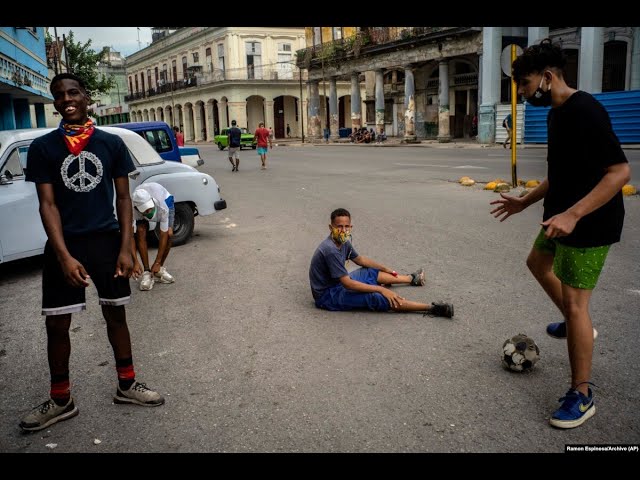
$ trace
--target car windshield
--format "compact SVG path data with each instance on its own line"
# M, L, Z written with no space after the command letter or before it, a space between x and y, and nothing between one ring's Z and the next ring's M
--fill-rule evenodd
M120 135L120 132L114 132L115 128L111 132L118 134L122 138L129 150L132 157L138 164L143 165L161 163L164 161L150 144L142 137L137 134ZM122 129L127 132L130 131Z

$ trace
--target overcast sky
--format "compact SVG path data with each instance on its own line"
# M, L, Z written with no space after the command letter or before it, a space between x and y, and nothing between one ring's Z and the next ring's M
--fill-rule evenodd
M123 57L130 55L143 48L147 47L151 42L151 27L136 27L56 27L58 36L61 40L63 34L68 35L69 31L73 31L75 40L83 44L90 39L92 40L91 47L94 51L99 51L106 46L111 46L115 51L119 51ZM49 27L49 32L53 37L54 31L53 27Z

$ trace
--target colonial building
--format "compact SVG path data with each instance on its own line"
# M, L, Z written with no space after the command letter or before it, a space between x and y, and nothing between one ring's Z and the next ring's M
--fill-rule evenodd
M301 104L303 82L300 69L295 66L294 52L304 47L304 28L258 27L185 27L164 35L156 31L151 45L127 57L126 62L128 93L126 100L129 106L131 121L161 120L183 129L187 141L212 141L215 134L235 120L240 127L246 127L252 132L261 121L268 127L273 127L276 137L285 137L287 124L293 136L301 136L304 119L300 116L305 107Z
M307 49L298 52L297 65L309 71L309 136L320 138L324 120L318 86L326 78L332 86L351 80L351 93L331 95L328 106L332 138L336 138L341 127L349 126L348 118L355 125L365 124L410 142L423 138L436 138L442 142L475 136L474 125L478 125L477 140L484 144L504 139L502 120L510 108L511 96L510 77L503 73L504 52L511 43L523 48L547 37L561 45L569 60L565 74L570 85L592 93L636 90L640 88L640 27L306 27ZM617 107L609 111L620 132L635 128L640 136L640 100L634 92L615 101L625 103L625 112L618 123L615 118ZM523 103L519 98L517 123L525 127L516 129L520 140L526 127ZM363 77L365 90L364 109L359 101Z
M43 27L0 27L0 130L6 130L20 128L45 127L46 123L44 104L52 104L53 100L49 92L49 84L48 71L45 48L45 33Z
M115 82L115 86L110 91L96 99L96 103L92 109L95 117L99 125L105 125L129 121L128 106L125 101L125 96L127 93L127 77L125 69L125 61L119 52L109 50L102 62L98 65L97 69L100 74L106 77L112 76Z

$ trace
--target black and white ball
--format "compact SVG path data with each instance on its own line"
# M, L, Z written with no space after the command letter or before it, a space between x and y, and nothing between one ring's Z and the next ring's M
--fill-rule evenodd
M504 367L517 372L521 372L531 370L540 358L540 352L538 347L533 339L524 334L518 334L507 340L503 343L502 352L502 363Z

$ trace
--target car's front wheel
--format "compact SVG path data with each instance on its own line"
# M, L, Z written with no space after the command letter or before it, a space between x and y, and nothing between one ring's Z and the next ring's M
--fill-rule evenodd
M188 203L183 202L175 204L175 216L173 228L173 233L172 246L177 246L185 244L189 240L193 233L195 220L194 219L194 211ZM156 237L159 237L159 228L156 228Z
M225 147L223 146L221 142L217 142L219 143L217 144L219 149L222 150L224 150Z

